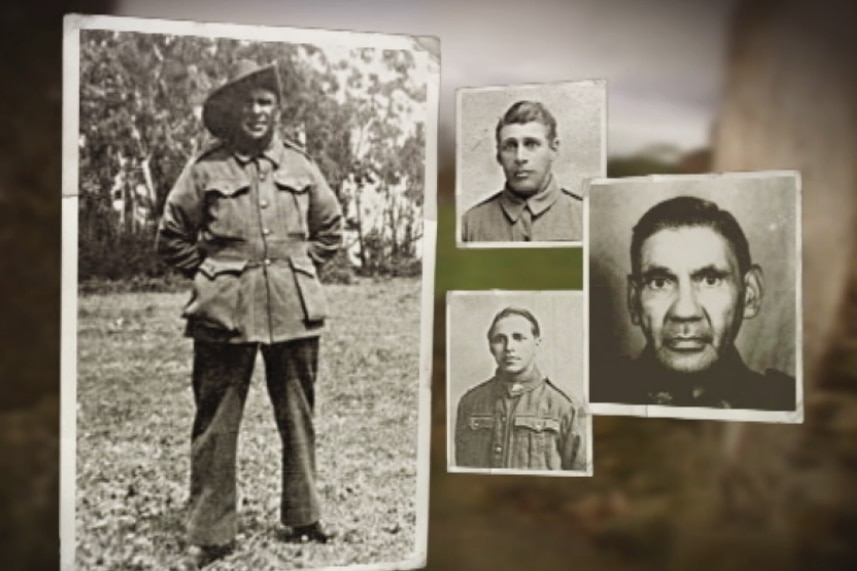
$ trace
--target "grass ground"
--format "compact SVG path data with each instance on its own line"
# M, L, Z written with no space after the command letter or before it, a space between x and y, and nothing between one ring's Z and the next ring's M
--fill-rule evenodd
M396 280L347 286L328 286L331 318L322 342L316 409L318 480L324 520L341 534L332 545L290 545L276 542L280 485L279 462L280 444L258 361L245 410L239 443L239 549L210 570L302 568L398 561L413 555L415 542L417 393L419 340L419 280ZM181 336L183 322L178 316L187 295L166 292L83 296L79 300L78 358L77 543L76 568L91 570L168 569L182 551L193 403L190 385L191 341Z

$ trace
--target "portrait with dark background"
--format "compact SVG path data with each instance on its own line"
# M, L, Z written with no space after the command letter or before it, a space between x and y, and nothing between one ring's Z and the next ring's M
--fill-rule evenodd
M59 344L62 14L69 11L433 35L442 39L444 67L439 128L439 188L433 378L429 569L507 569L658 570L854 569L857 565L856 429L852 420L857 414L857 272L857 173L853 162L857 152L856 4L850 0L620 0L608 3L594 0L516 2L511 0L314 1L126 0L120 2L70 1L60 2L8 2L0 9L3 85L0 91L0 191L3 342L0 441L3 568L10 570L58 569ZM598 76L608 81L608 176L783 169L798 169L802 174L803 208L805 423L796 426L614 417L594 417L595 477L583 479L529 479L446 473L445 291L469 289L561 289L582 287L582 249L464 250L455 248L454 89L469 86L548 82Z
M588 227L589 261L590 386L594 386L605 373L603 366L620 357L637 358L645 344L642 330L631 322L628 306L628 277L631 273L630 245L633 229L645 212L660 202L679 196L691 196L711 201L734 216L746 237L750 248L751 262L760 266L763 274L763 298L759 315L743 321L735 345L747 365L758 373L772 367L801 380L802 374L796 375L799 342L797 321L799 273L799 197L796 176L785 174L754 173L710 177L700 176L663 177L656 180L636 179L595 182L590 186Z

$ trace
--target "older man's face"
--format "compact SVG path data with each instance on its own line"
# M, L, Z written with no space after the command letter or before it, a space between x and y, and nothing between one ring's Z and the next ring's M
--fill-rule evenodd
M695 226L660 230L642 243L639 278L629 280L629 305L634 323L640 326L658 361L667 369L683 373L701 372L710 368L732 347L745 315L745 297L747 289L744 276L740 273L736 256L726 239L710 227Z
M513 123L501 127L498 138L497 158L504 171L508 187L514 191L524 194L532 194L538 192L543 186L551 171L552 164L556 154L558 143L557 139L549 140L548 135L548 127L540 122L529 122L523 124Z
M261 141L267 138L273 130L278 116L277 98L275 93L269 90L261 88L255 88L247 91L241 110L239 126L242 135L250 141Z

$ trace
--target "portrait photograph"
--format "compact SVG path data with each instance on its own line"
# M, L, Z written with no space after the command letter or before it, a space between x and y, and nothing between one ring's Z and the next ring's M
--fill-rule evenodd
M584 270L588 299L590 405L594 414L604 414L790 423L803 422L801 283L801 195L799 174L791 170L703 175L670 175L592 180L587 197L587 235L589 250Z
M431 345L436 207L436 133L439 86L439 41L428 37L99 16L66 16L64 34L61 540L63 569L255 570L260 569L415 569L425 566L427 552Z
M555 476L591 476L593 472L591 420L586 404L584 332L584 297L582 291L450 291L447 295L447 465L450 472Z
M589 177L606 177L606 80L581 80L567 82L458 89L456 93L456 235L458 247L524 247L581 246L583 238L583 203L584 183Z

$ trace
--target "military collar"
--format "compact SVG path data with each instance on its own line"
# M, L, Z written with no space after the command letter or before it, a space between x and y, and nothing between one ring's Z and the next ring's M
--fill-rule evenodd
M734 346L709 370L698 374L680 374L665 370L657 360L652 349L648 345L637 360L638 369L644 384L644 390L650 400L655 404L682 406L717 406L723 408L730 408L735 397L746 383L747 376L753 376L754 372L747 366Z
M529 392L544 384L545 378L538 367L534 367L532 373L526 376L510 379L504 374L497 370L494 377L497 382L497 388L504 396L511 397L516 397L524 393Z
M515 223L526 206L535 218L551 207L559 197L562 192L557 183L552 173L550 173L546 186L534 194L526 198L517 194L510 189L507 184L500 196L499 202L505 214L511 222Z
M266 148L257 155L250 155L233 148L232 153L241 165L244 165L258 157L265 157L277 168L282 162L285 149L283 144L279 137L275 134Z

